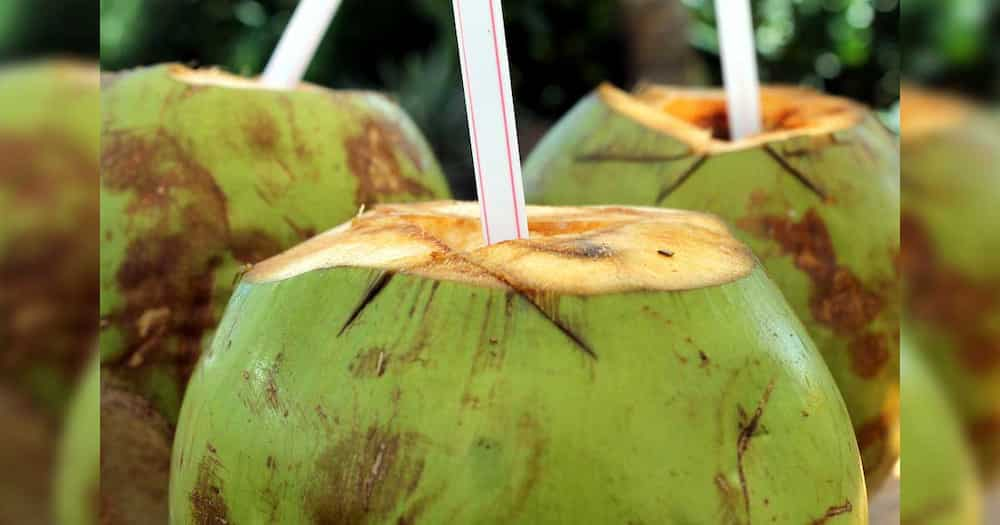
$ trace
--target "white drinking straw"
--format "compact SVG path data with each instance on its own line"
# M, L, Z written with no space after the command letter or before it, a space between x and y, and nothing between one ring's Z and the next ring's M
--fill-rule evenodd
M750 0L715 0L715 6L720 45L724 83L725 83L731 139L736 140L760 133L762 128L759 82Z
M293 14L285 30L260 79L264 86L279 89L292 89L301 81L340 3L340 0L301 0Z
M489 244L528 237L528 231L507 52L501 2L497 0L453 0L453 5L473 157L484 239Z

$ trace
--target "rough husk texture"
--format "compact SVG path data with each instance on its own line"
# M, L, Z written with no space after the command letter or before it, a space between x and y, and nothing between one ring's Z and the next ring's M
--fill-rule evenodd
M903 246L902 265L906 283L904 301L912 320L912 329L934 372L941 378L956 405L966 431L975 446L984 476L992 478L1000 467L1000 233L995 225L1000 224L1000 121L987 110L950 97L910 90L903 93L902 180L906 191L901 221Z
M455 277L460 264L472 271L474 259L497 261L479 248L459 249L447 237L455 227L412 229L418 219L398 217L399 236L379 264L355 265L326 253L323 263L275 278L246 278L234 293L210 350L203 356L184 401L172 458L171 515L175 523L388 523L772 523L867 524L867 502L860 460L844 404L825 365L791 310L757 264L724 282L669 291L661 286L621 293L566 294L508 284L502 264L485 269L494 281ZM632 254L599 247L623 230L599 220L606 210L593 212L594 224L586 228L534 227L532 240L496 247L498 253L552 253L553 246L590 248L561 252L561 264L571 273L620 259L622 280L643 269L627 263ZM683 272L727 255L722 237L715 253L684 260L685 254L639 236L627 250L649 250ZM393 264L392 254L423 246L430 237L441 247L430 263L452 273L440 280L416 273L408 263ZM342 250L351 248L350 234L339 231ZM318 237L330 251L338 244Z
M552 129L529 158L524 169L527 199L534 204L565 205L597 204L663 206L712 212L729 221L758 257L807 328L835 377L851 414L871 490L887 476L898 455L898 346L899 164L895 139L867 110L845 100L795 88L770 88L763 90L766 134L739 142L728 142L722 92L647 87L634 97L605 85L583 100Z
M927 367L924 356L905 337L901 349L901 378L903 410L901 420L902 439L905 452L902 463L900 525L979 525L982 521L983 504L980 486L971 452L962 432L962 426L942 386Z

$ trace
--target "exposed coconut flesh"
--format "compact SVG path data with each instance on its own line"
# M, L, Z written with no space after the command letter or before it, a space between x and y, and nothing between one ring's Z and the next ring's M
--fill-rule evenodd
M441 201L421 204L381 206L258 265L246 276L249 281L262 282L286 279L316 269L347 266L373 268L483 286L579 295L588 295L646 290L657 291L696 289L731 282L749 274L757 263L748 248L734 237L722 221L711 215L678 210L628 207L527 207L530 238L484 246L477 203Z
M901 91L901 115L900 122L903 140L913 140L959 126L970 114L974 113L978 109L968 101L958 97L942 93L933 93L914 86L904 86Z
M688 144L694 153L710 154L752 148L798 136L813 136L826 135L854 127L866 118L867 112L863 106L847 99L823 94L807 88L778 86L763 87L761 91L763 133L735 141L729 140L727 105L725 93L722 89L697 89L663 86L643 86L633 95L605 83L598 90L598 95L612 109L646 126L660 131Z

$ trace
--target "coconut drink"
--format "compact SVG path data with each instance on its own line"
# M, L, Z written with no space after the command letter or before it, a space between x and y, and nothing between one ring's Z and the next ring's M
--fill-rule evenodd
M193 70L177 65L163 65L120 74L105 87L103 98L102 161L101 346L104 363L154 405L171 422L175 420L186 378L211 334L241 269L354 216L360 207L381 202L437 198L449 194L441 171L418 130L397 106L378 93L330 91L306 84L289 92L264 89L253 81L212 70Z
M860 459L848 414L833 379L801 324L751 253L719 220L706 214L651 208L527 208L531 238L483 246L477 203L434 203L381 206L252 268L237 287L213 341L193 375L181 410L171 463L170 511L172 523L699 523L867 523L866 493Z
M903 410L901 419L902 439L906 450L902 463L905 474L901 477L901 500L898 519L901 524L915 523L939 525L975 525L983 523L983 508L982 493L971 450L963 435L961 423L943 387L928 367L922 352L904 338L901 350L901 377Z
M903 266L906 285L904 303L913 319L913 334L925 352L930 366L945 384L959 412L965 430L974 444L984 475L993 477L1000 466L1000 236L994 226L1000 223L1000 210L995 203L1000 193L1000 122L987 110L958 98L911 89L903 90L902 117L902 152L906 159L901 171L906 193L902 214Z
M648 86L631 95L605 84L581 102L549 132L525 163L525 184L528 203L555 205L613 204L672 207L707 211L719 215L733 227L735 235L750 246L812 336L844 395L863 457L869 488L874 489L888 474L898 456L898 290L896 262L899 251L899 163L895 139L866 108L847 100L799 88L768 87L761 92L764 133L736 141L730 139L723 91Z

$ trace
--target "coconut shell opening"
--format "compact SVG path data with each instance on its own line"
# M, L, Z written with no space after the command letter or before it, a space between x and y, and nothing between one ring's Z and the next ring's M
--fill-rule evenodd
M342 267L374 268L484 286L577 295L588 295L646 290L665 291L702 288L731 282L749 274L756 263L749 249L732 235L724 223L712 215L678 210L624 207L553 207L531 206L527 208L530 238L484 246L477 203L442 201L429 203L381 206L279 255L256 265L245 278L253 282L279 281L321 268Z
M671 135L689 144L694 150L707 152L731 150L755 147L765 143L783 140L799 135L810 136L827 134L848 129L861 123L869 113L864 106L844 98L831 96L806 88L774 86L761 88L761 105L763 130L761 134L736 141L731 140L728 122L728 112L725 92L720 89L695 89L653 85L640 87L633 95L606 84L599 87L598 94L612 109L647 126Z
M977 110L974 104L957 96L941 92L934 92L913 86L905 86L901 89L900 122L903 140L911 140L930 135L958 127L971 114Z

